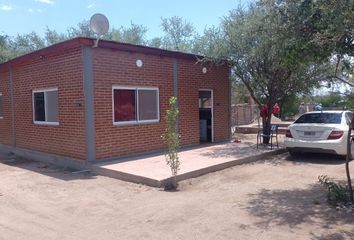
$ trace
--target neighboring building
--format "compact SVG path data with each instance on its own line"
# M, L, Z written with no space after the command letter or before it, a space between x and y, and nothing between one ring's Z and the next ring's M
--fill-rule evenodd
M218 142L230 139L230 94L229 69L226 65L198 64L196 55L108 41L100 41L97 47L93 47L95 39L85 38L75 38L22 56L0 65L0 143L2 147L39 154L44 153L49 156L88 161L105 160L140 153L165 149L165 144L162 139L165 129L165 113L168 108L168 99L176 94L180 111L179 128L182 146L196 145L202 141Z

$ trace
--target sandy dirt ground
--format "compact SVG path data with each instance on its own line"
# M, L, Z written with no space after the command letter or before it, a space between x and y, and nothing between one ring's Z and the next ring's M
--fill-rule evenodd
M345 180L343 160L322 156L301 157L297 159L290 158L287 154L283 154L251 164L238 166L182 182L178 192L166 192L159 189L133 184L88 173L73 173L44 164L21 159L14 159L9 156L2 156L0 163L0 239L76 239L199 239L273 239L326 239L354 239L354 213L337 210L327 204L325 191L317 182L318 175L325 174L340 180Z

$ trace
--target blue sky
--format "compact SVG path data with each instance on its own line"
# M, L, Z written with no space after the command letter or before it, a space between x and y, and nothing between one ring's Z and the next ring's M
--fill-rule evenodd
M148 28L147 38L161 36L161 17L165 17L179 16L192 23L198 32L202 32L206 26L218 25L222 17L227 15L230 10L240 5L245 6L250 0L174 0L176 1L167 0L70 0L0 0L0 34L5 34L11 36L15 36L18 34L28 33L32 31L42 34L47 26L60 32L65 32L68 27L75 26L83 20L89 20L92 15L97 12L105 14L110 22L110 26L117 28L121 26L129 26L131 22L144 25Z

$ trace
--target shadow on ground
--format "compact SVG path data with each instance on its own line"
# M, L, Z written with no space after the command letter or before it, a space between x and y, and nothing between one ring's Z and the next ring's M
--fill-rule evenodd
M354 233L354 231L351 232L347 231L340 231L337 233L325 235L320 235L320 236L312 234L314 235L310 238L313 240L344 240L353 239Z
M343 165L345 164L345 160L340 157L340 156L328 154L305 153L298 156L292 156L287 152L281 154L273 156L268 157L262 160L258 161L258 163L262 163L266 162L273 165L282 165L292 163L290 164L301 165L311 164L326 165Z
M330 154L309 153L308 153L302 153L304 154L300 154L297 156L292 156L288 155L284 160L291 161L294 163L309 163L316 164L335 165L340 165L345 163L345 160L339 156Z
M88 171L78 171L74 169L59 167L49 163L44 163L36 161L30 160L20 157L18 157L12 154L5 154L1 153L0 156L0 164L5 164L13 167L25 169L34 172L65 181L68 181L80 179L92 179L96 177L96 175Z
M238 158L242 157L243 158L255 155L255 154L259 154L264 152L264 150L262 149L256 149L256 147L251 145L243 144L234 144L234 146L231 142L230 144L220 145L221 146L215 145L215 148L211 149L206 149L201 155L206 157L215 158L226 158L224 157Z
M255 194L249 194L250 201L248 203L245 207L249 213L259 218L259 220L256 225L263 228L276 225L280 226L285 225L292 228L295 228L301 224L310 224L321 228L334 229L338 226L344 224L354 224L354 216L352 212L338 211L326 203L326 191L319 185L315 184L306 189L282 190L268 190L264 189ZM314 236L314 239L347 239L348 234L354 237L354 228L352 233L344 232L340 232L327 236Z

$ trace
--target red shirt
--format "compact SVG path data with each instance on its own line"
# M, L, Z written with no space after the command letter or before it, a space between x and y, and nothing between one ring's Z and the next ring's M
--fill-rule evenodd
M277 103L275 103L275 105L273 107L273 114L278 114L280 110L280 109Z

